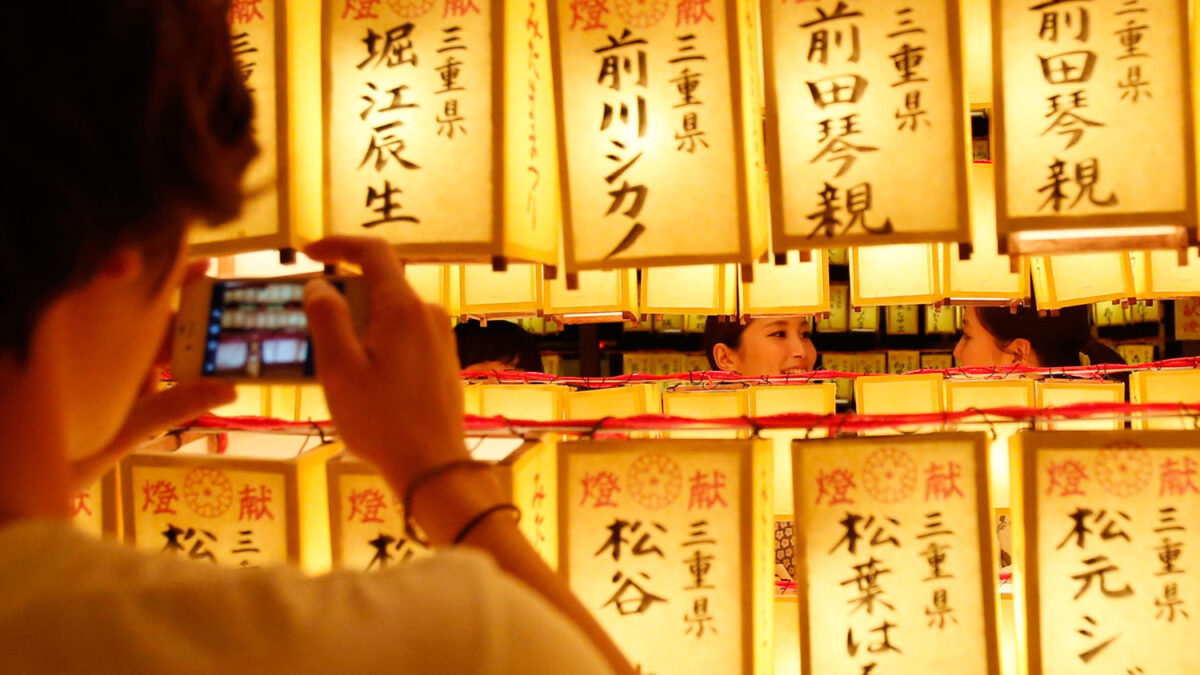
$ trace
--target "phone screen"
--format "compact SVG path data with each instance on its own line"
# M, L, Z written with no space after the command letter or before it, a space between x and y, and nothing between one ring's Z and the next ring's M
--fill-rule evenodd
M219 281L213 284L212 297L208 319L203 367L204 376L248 378L278 378L293 379L313 376L315 371L310 337L303 307L305 280L284 281L275 279L249 281Z

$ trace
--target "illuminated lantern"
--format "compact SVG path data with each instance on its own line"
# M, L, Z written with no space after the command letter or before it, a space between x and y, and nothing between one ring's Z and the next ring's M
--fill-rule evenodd
M457 269L448 265L424 264L409 264L404 266L404 276L421 300L442 306L451 314L456 314L458 297L452 294L451 282L450 278L452 273L457 273Z
M673 390L664 392L662 397L663 411L665 415L701 419L712 419L742 417L750 414L750 399L748 390L744 388L713 390L700 387L679 387ZM671 431L667 436L675 438L731 438L746 437L746 432L721 430Z
M979 432L928 435L918 438L833 439L794 443L795 533L802 673L849 673L880 666L891 674L952 673L1000 674L995 604L997 575L992 532L994 522L989 500L985 435Z
M1193 431L1096 431L1088 432L1022 432L1014 445L1013 541L1017 583L1017 624L1025 633L1018 642L1022 673L1078 673L1082 664L1118 672L1130 669L1166 673L1200 673L1200 652L1194 648L1193 609L1200 601L1200 586L1191 575L1188 554L1199 546L1195 515L1200 512L1200 492L1194 478L1200 467L1200 433Z
M943 247L938 245L920 244L907 244L890 246L851 248L849 253L850 267L850 302L855 307L901 304L932 304L943 300L942 281Z
M480 264L464 264L458 267L460 295L458 309L462 315L481 317L508 317L541 315L543 298L542 272L540 266L528 264L512 264L504 271L494 271L491 266Z
M958 317L960 310L954 307L946 307L928 304L925 308L925 334L953 334L957 332L960 321Z
M193 454L189 452L138 452L121 461L121 485L125 540L141 550L234 567L262 567L289 562L314 575L330 569L329 531L324 463L342 449L338 444L321 445L299 452L310 440L304 437L231 431L226 454Z
M263 416L267 415L270 405L269 387L265 385L237 384L235 388L236 398L234 402L225 405L214 409L213 414L226 417L245 416Z
M644 314L737 315L736 272L732 265L689 265L684 266L648 268L641 271L640 304Z
M1135 294L1132 270L1128 254L1121 252L1102 252L1038 257L1031 258L1032 280L1038 310L1053 310L1068 306L1132 298Z
M324 272L324 265L310 259L302 253L296 253L295 260L287 263L281 262L278 251L262 250L222 256L214 258L215 268L210 267L210 274L220 278L259 278L292 276L306 274L318 274Z
M318 3L289 3L266 0L259 2L233 2L228 14L233 54L254 102L254 132L259 151L243 179L248 197L238 219L217 228L201 226L190 229L189 237L192 253L209 255L266 249L297 248L321 236L320 162L320 81L319 44L321 27Z
M1186 265L1181 265L1178 253L1170 251L1146 251L1135 254L1135 281L1142 281L1136 292L1138 298L1149 299L1168 299L1172 298L1200 296L1200 255L1194 248L1187 251ZM1136 269L1140 261L1142 269Z
M393 568L411 559L429 554L429 550L406 536L402 502L372 465L344 454L330 459L327 464L328 512L332 568L359 571L381 571Z
M950 380L945 382L946 411L955 412L1002 407L1016 407L1033 408L1036 402L1035 383L1033 379L1014 379L986 381L958 381ZM984 431L994 435L990 440L988 453L991 481L991 489L996 507L1007 508L1010 489L1009 462L1009 447L1012 436L1027 426L1023 423L989 421L985 418L982 422L955 423L954 429L965 431Z
M773 244L775 250L929 242L969 241L967 109L964 94L958 1L926 0L906 4L903 12L860 0L850 0L832 8L815 3L764 2L764 51L768 129L768 164L771 168Z
M944 294L952 302L1022 302L1031 297L1029 263L1026 258L1017 258L1013 270L1013 259L999 253L996 236L995 167L989 163L972 163L971 170L972 251L968 260L960 259L960 245L950 245L944 268ZM980 13L986 19L987 11L986 4Z
M1125 385L1118 382L1099 382L1052 380L1041 380L1036 383L1037 408L1044 408L1081 403L1123 403L1125 399ZM1039 423L1039 429L1054 430L1115 430L1123 427L1123 421L1117 418L1110 419L1046 421Z
M747 317L786 315L809 315L835 312L831 296L828 269L828 255L826 251L819 249L812 252L810 261L801 261L799 251L787 252L785 259L787 264L757 263L753 267L753 282L743 280L739 286L741 315ZM846 306L843 295L840 316L845 319Z
M993 32L997 127L997 226L1001 253L1026 254L1185 247L1194 236L1197 219L1193 106L1189 67L1189 5L1183 1L1135 2L1127 9L1082 12L1031 4L1018 0L999 0L993 4Z
M832 381L817 384L799 385L757 385L749 388L750 414L756 418L790 413L811 413L821 415L832 415L836 410L836 385ZM776 517L789 517L793 506L791 476L791 441L797 438L822 437L828 434L825 429L799 430L763 430L759 435L772 441L774 464L774 513Z
M1184 370L1150 371L1143 370L1132 372L1129 383L1130 401L1135 404L1154 403L1171 403L1188 405L1197 404L1200 399L1200 370ZM1134 427L1140 429L1185 429L1194 428L1194 419L1187 417L1155 418L1146 418L1134 420ZM1195 408L1200 415L1200 403Z
M849 320L849 330L852 332L864 332L873 333L878 331L879 313L879 307L874 306L864 307L855 306L850 309Z
M894 305L886 307L886 330L889 335L919 335L919 314L917 305Z
M424 0L399 0L387 3L325 4L326 229L335 234L370 233L391 241L405 258L490 260L503 257L556 265L560 206L557 183L558 165L553 131L554 113L544 3L455 2L444 5Z
M119 540L121 536L121 528L118 482L118 469L114 468L86 488L72 494L70 503L72 523L80 530L96 538L104 537Z
M604 389L568 392L565 396L566 419L577 420L600 419L606 417L627 417L648 414L662 414L662 402L658 387L652 384L632 384Z
M864 415L932 413L944 412L943 379L941 374L920 375L891 375L860 377L854 380L854 392L856 411ZM891 430L871 430L863 433L870 435L893 433L905 430L899 427ZM926 432L937 430L939 425L926 426L915 429Z
M620 322L626 320L634 320L637 316L637 286L636 269L589 271L578 275L578 289L569 290L565 274L544 282L544 313L557 318L565 323Z
M558 445L560 571L575 594L640 671L670 675L692 673L737 673L761 675L772 674L772 585L774 564L770 444L760 441L710 440L573 442Z
M830 308L828 314L816 321L816 331L833 333L842 332L847 332L849 328L850 309L849 304L849 289L847 284L830 284Z
M742 4L730 0L690 4L675 8L665 1L580 4L572 0L550 1L550 37L553 49L555 91L558 97L558 140L563 163L563 233L566 270L715 263L751 263L767 250L765 177L762 162L762 132L756 63L756 17Z
M480 384L478 389L480 415L487 417L501 416L510 419L540 421L563 420L564 396L573 389L563 385L519 384Z
M920 369L920 352L913 350L890 350L886 352L887 364L887 373L895 375L900 375Z
M295 419L299 421L325 421L331 419L323 387L319 385L302 385L298 387L297 398L297 411Z

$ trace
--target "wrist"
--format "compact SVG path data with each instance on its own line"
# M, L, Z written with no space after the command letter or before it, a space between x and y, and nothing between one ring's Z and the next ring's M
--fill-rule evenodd
M405 515L424 533L431 546L450 545L468 523L485 511L508 501L501 491L491 467L464 467L438 475L418 485L409 497L410 512Z

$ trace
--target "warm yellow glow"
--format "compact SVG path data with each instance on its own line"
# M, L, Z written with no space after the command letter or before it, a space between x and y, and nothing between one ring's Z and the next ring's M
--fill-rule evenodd
M917 305L905 304L903 305L894 305L886 307L886 330L889 335L919 335L919 313Z
M887 373L895 375L900 375L920 369L921 367L920 363L921 353L915 350L890 350L886 352L887 364Z
M213 414L224 416L265 416L269 407L269 387L265 385L237 384L235 388L237 397L234 402L214 409Z
M1101 252L1037 257L1030 258L1034 293L1038 310L1053 310L1068 306L1131 298L1135 293L1132 270L1128 254L1123 252Z
M808 385L762 385L749 387L750 413L754 418L791 413L810 413L828 416L836 411L836 385L832 381ZM761 436L772 441L774 476L774 515L790 517L793 506L791 454L791 442L797 438L821 438L828 434L824 429L810 430L783 429L761 431Z
M830 306L827 317L822 317L816 321L816 330L820 332L846 332L849 328L849 288L847 284L830 284Z
M992 530L994 522L989 504L984 434L976 432L900 438L836 439L795 443L793 453L797 555L800 613L802 673L860 672L864 654L847 653L848 636L878 645L880 612L897 632L889 636L902 653L873 653L869 658L897 673L999 673L995 618L996 568ZM856 573L872 575L870 589L855 583ZM938 552L946 554L935 571L929 557ZM848 526L849 513L860 518ZM937 613L949 607L953 616ZM862 539L847 539L850 531ZM864 605L864 593L873 594Z
M534 385L480 384L479 388L480 414L487 417L500 416L511 419L542 421L559 420L563 419L565 393L572 391L571 387L560 385Z
M310 385L302 385L298 388L297 397L297 407L296 420L301 421L324 421L332 419L326 400L323 386L316 384Z
M664 414L674 416L705 419L740 417L750 414L750 398L748 389L707 390L700 388L681 388L663 393L662 400ZM746 432L722 430L670 431L667 436L673 438L746 438Z
M750 3L706 2L701 9L710 20L689 21L686 7L678 14L664 2L608 4L593 25L567 2L552 2L549 29L554 47L554 72L560 109L558 133L564 168L564 256L567 270L728 262L749 263L766 251L766 219L759 213L763 191L759 137L761 124L754 85L755 63L741 58L740 52L750 53L755 14ZM698 74L700 79L690 98L699 104L682 106L678 78ZM670 63L681 54L705 59ZM606 62L621 67L604 70Z
M1036 404L1035 381L1023 379L1017 380L983 381L945 381L946 410L952 412L1013 406L1030 408ZM983 431L988 433L988 450L993 506L997 508L1008 508L1010 495L1009 452L1010 438L1028 425L1019 423L984 421L955 424L953 428L964 431Z
M408 558L430 555L430 550L405 537L404 514L401 500L374 467L362 461L344 455L332 459L327 463L328 496L332 567L359 572L380 571L398 566ZM384 551L380 553L381 543Z
M786 265L776 265L772 262L756 263L753 268L754 281L739 283L741 312L743 316L808 315L833 311L828 272L828 253L824 250L818 249L811 252L810 262L801 262L799 251L788 251ZM840 305L845 316L845 302Z
M770 446L763 441L603 441L559 444L560 516L560 570L574 592L633 663L640 664L644 673L741 673L765 675L772 673L773 604L772 585L774 562ZM688 563L697 554L713 556L699 585ZM635 612L642 594L623 583L630 580L662 600L650 602L643 612ZM645 548L657 546L664 555L635 555L633 545L644 536ZM630 524L615 531L624 540L618 557L609 544L618 520ZM712 620L698 624L697 613ZM703 635L696 636L699 625L706 627Z
M559 508L557 439L555 435L548 435L539 442L527 442L496 468L501 475L508 474L501 481L509 486L512 502L522 510L522 517L518 526L535 549L552 569L557 569L559 554Z
M1132 374L1129 383L1130 399L1131 403L1180 403L1188 405L1200 402L1200 370L1178 370L1174 371L1137 371ZM1140 429L1194 429L1194 420L1188 417L1160 417L1135 420L1134 427ZM1200 406L1196 406L1199 415Z
M436 304L448 309L451 305L449 298L450 292L449 278L451 271L450 266L431 264L409 264L404 267L405 278L420 298L425 302Z
M85 488L71 495L71 508L72 522L76 528L96 538L102 537L117 540L121 539L121 506L119 484L119 468L114 468Z
M567 419L573 420L600 419L606 417L624 417L647 414L661 414L662 404L658 386L651 384L635 384L605 389L568 392L564 402Z
M931 244L905 244L900 245L853 248L849 252L850 272L850 301L853 306L872 306L909 303L932 304L943 299L942 284L943 246Z
M649 314L733 315L737 313L736 290L736 268L731 265L689 265L684 266L648 268L641 271L640 303L642 313Z
M937 413L944 411L943 378L938 374L910 375L860 377L854 380L854 394L856 410L859 414L873 415L878 414ZM863 433L873 435L915 430L898 427L894 430L875 430ZM940 425L927 425L915 428L916 431L927 432L939 430Z
M971 184L972 251L969 260L960 260L959 245L949 245L944 268L945 296L959 300L1020 301L1030 297L1029 262L1024 258L1019 258L1017 272L1012 271L1010 257L998 254L996 227L995 165L988 163L973 163L970 170ZM983 17L987 16L987 1L983 1ZM968 73L980 72L981 68L972 72L968 62ZM990 85L990 69L986 79Z
M544 313L554 316L581 315L607 315L618 321L638 315L636 269L583 271L578 276L578 289L568 290L565 274L559 274L556 279L544 281Z
M1036 388L1037 397L1036 401L1039 408L1059 406L1080 403L1100 402L1105 403L1120 403L1125 401L1125 386L1118 382L1092 382L1043 380L1038 382ZM1123 421L1115 419L1046 421L1039 424L1039 429L1054 430L1112 430L1121 428Z
M856 306L851 308L849 316L849 330L856 332L865 332L872 333L878 331L879 321L879 307L875 306L862 307Z
M1174 251L1149 251L1140 253L1143 268L1144 288L1137 289L1137 297L1147 299L1159 299L1194 296L1200 295L1200 255L1195 248L1187 250L1187 265L1179 265L1178 254Z
M505 272L495 272L489 264L464 264L459 267L459 312L466 315L487 317L492 316L517 316L534 315L541 311L543 294L542 289L543 283L541 266L525 264L511 264Z

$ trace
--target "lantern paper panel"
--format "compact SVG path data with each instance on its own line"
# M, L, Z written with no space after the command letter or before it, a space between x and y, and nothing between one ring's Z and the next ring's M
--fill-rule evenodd
M110 538L116 540L120 540L120 513L118 481L119 469L114 468L85 488L71 495L71 519L76 528L96 538Z
M549 433L538 442L525 442L515 451L497 464L496 470L506 494L510 495L511 500L522 512L518 527L550 568L557 570L559 562L559 512L557 436Z
M481 384L478 391L480 415L487 417L501 416L509 419L542 421L563 420L564 397L573 388L563 385L527 384L510 385L506 384Z
M729 265L688 265L684 266L647 268L641 271L640 302L642 314L675 314L732 315L737 314L737 280L735 267Z
M1031 257L1032 284L1038 310L1053 310L1075 305L1089 304L1102 301L1121 300L1134 297L1135 293L1131 263L1128 254L1121 252L1101 252Z
M957 672L999 675L995 598L997 573L995 566L984 433L974 432L907 438L839 439L794 443L797 578L801 633L801 673L858 672L873 663L891 673Z
M771 171L773 242L775 249L873 245L924 242L969 241L967 178L968 155L959 0L874 3L852 0L828 7L818 3L763 2L768 130L768 161Z
M541 265L523 264L509 264L505 271L496 271L488 264L465 264L458 266L459 312L464 315L487 317L533 316L541 314L543 301L543 283Z
M652 384L632 384L623 386L585 391L575 391L566 393L564 403L566 420L596 420L608 417L627 417L648 414L662 414L662 402L659 388Z
M951 412L986 409L1000 407L1034 407L1036 400L1035 380L1029 379L988 381L945 381L945 396L946 410ZM986 421L953 424L954 429L964 431L983 431L989 433L988 454L991 493L996 507L1007 508L1010 493L1009 458L1010 439L1019 431L1027 427L1024 423Z
M854 380L854 394L856 410L861 415L930 413L942 413L945 409L942 374L926 374L922 375L891 375L860 377ZM912 428L900 427L890 430L873 430L862 432L866 435L880 435L889 433L919 431L927 432L937 430L939 425L928 425Z
M830 415L836 412L836 385L833 381L815 384L799 385L756 385L749 388L750 406L750 416L760 417L792 413L810 413L820 415ZM774 483L774 514L776 518L790 518L794 504L792 490L791 442L797 438L821 438L829 435L825 429L777 429L761 431L760 436L770 440L772 444Z
M562 443L559 447L560 570L575 593L633 663L643 671L669 675L706 672L771 674L773 548L770 446L762 441L699 441L609 441Z
M1190 553L1200 547L1195 534L1200 531L1200 490L1195 479L1200 470L1200 432L1116 431L1112 432L1025 432L1016 436L1013 475L1022 477L1013 496L1016 573L1023 590L1017 595L1018 616L1024 616L1027 635L1026 665L1030 674L1077 672L1085 665L1097 671L1185 673L1200 671L1200 653L1194 648L1195 628L1189 617L1200 603L1200 585L1191 574Z
M1118 382L1093 382L1042 380L1036 383L1036 407L1043 408L1081 403L1123 403L1125 399L1125 385ZM1115 430L1121 428L1124 424L1121 419L1112 419L1043 421L1038 423L1038 428L1045 430Z
M886 332L890 335L916 335L920 333L918 305L905 304L907 305L894 305L886 307Z
M886 352L887 364L887 373L895 375L900 375L920 369L920 352L916 350L889 350Z
M849 316L850 312L849 301L849 289L848 284L830 284L830 305L827 314L816 321L815 327L818 332L847 332L849 328Z
M993 3L993 66L997 83L997 193L998 232L1002 252L1024 254L1122 248L1181 247L1194 238L1196 218L1192 88L1189 79L1189 4L1181 0L1149 0L1100 6L1033 5L1017 0L999 0ZM1136 245L1130 240L1149 236L1148 245Z
M547 47L544 37L544 3L458 2L399 2L348 6L328 0L324 4L326 229L334 234L377 234L395 245L405 258L486 259L499 256L552 264L557 260L557 160L551 132L554 115Z
M750 2L729 0L678 5L667 1L581 4L572 0L551 0L550 27L559 115L558 140L564 167L564 257L567 270L732 262L748 264L767 251L767 237L758 94L755 90L756 17Z
M269 386L265 385L237 384L235 388L236 398L233 402L214 409L212 413L221 416L266 416L270 408Z
M364 572L382 571L396 567L410 560L431 554L429 550L406 536L402 502L375 468L359 460L346 456L331 458L327 464L328 498L332 564L334 568Z
M1017 270L1013 271L1010 257L999 254L996 235L995 164L975 162L971 166L971 207L972 247L970 259L960 260L960 246L954 243L949 246L944 269L944 295L953 302L961 300L1019 302L1030 297L1029 261L1024 258L1017 258ZM987 17L985 5L982 16Z
M742 417L750 414L750 397L747 389L710 390L704 387L680 387L663 393L662 402L664 415L693 418L699 420ZM668 437L677 438L734 438L745 437L746 432L717 429L666 432Z
M1187 249L1187 265L1180 265L1177 252L1171 251L1148 251L1140 253L1143 270L1144 287L1137 289L1136 297L1146 299L1163 299L1200 296L1200 253L1195 249Z
M958 308L935 305L926 305L925 310L925 334L955 334L958 330Z
M992 51L990 5L988 0L963 0L962 9L963 38L965 59L964 63L967 97L968 102L972 107L991 104L993 98L992 75Z
M811 259L807 262L800 261L800 251L786 252L786 265L777 265L771 262L753 264L753 282L742 281L739 285L741 315L749 317L779 315L809 315L833 312L830 288L828 252L822 249L811 251ZM844 316L845 302L840 305Z
M1132 372L1129 382L1130 402L1137 404L1156 403L1169 403L1191 405L1200 402L1200 370L1175 370L1153 371L1144 370ZM1193 420L1188 417L1178 416L1174 417L1148 417L1134 420L1134 429L1186 429L1193 428ZM1195 407L1200 412L1200 404Z
M942 289L944 254L940 245L924 244L905 244L901 245L850 248L850 301L853 306L860 307L913 303L920 304L931 304L942 301L944 295Z
M575 291L568 288L565 274L559 274L556 279L544 281L544 314L562 318L565 322L595 321L619 322L637 316L637 271L633 269L616 270L592 270L578 273L578 287Z
M439 305L451 314L456 314L458 310L456 306L458 298L451 296L450 274L458 270L448 265L426 264L409 264L404 266L404 275L406 280L417 294L422 301Z
M196 455L177 453L136 453L123 460L121 480L125 540L140 550L179 556L204 563L238 567L261 567L292 562L311 574L327 571L330 565L329 530L324 463L342 448L336 444L321 446L297 454L296 438L242 432L229 434L229 448L226 455Z

